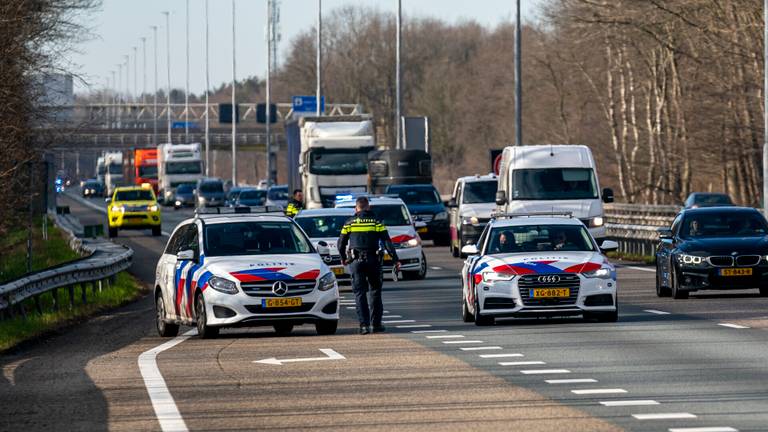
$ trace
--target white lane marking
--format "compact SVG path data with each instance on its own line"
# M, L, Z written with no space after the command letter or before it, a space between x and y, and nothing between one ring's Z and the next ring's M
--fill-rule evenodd
M631 416L638 420L659 420L682 419L690 419L697 418L697 416L693 414L689 413L652 413L650 414L634 414Z
M432 327L431 325L427 324L412 324L410 325L397 325L396 328L427 328Z
M654 268L641 267L633 266L623 266L623 268L625 268L642 271L647 272L656 272L656 269Z
M520 357L524 357L524 355L520 353L501 353L499 354L480 354L479 357L482 358L501 358Z
M736 429L731 427L694 427L690 428L670 428L668 432L740 432Z
M36 356L15 361L3 366L3 375L13 387L16 385L15 380L15 373L18 368L25 363L33 359L37 358Z
M648 310L644 310L644 312L646 312L658 315L670 315L670 312L661 311L659 310L650 309Z
M659 405L660 403L654 400L618 400L616 401L604 401L598 402L602 405L608 407L613 407L636 406L642 406Z
M165 431L184 432L188 431L187 427L180 413L161 373L156 363L157 355L181 343L197 333L196 329L192 329L184 334L147 351L141 354L138 358L138 363L141 374L152 404L156 417L160 424L161 430Z
M388 314L391 312L387 310L385 310L381 312L384 314Z
M500 346L482 346L480 347L461 347L459 348L463 351L473 351L492 350L500 350L503 348Z
M431 266L430 269L435 270L441 270L444 268L437 266Z
M356 310L356 307L346 307L347 310Z
M383 315L382 318L387 319L398 318L402 318L402 316L400 315Z
M498 364L501 366L516 366L535 365L542 365L546 364L545 362L541 361L521 361L517 362L499 362Z
M549 384L567 384L588 383L595 383L599 382L595 379L556 379L552 380L544 380Z
M430 335L426 336L426 338L431 339L451 339L462 338L466 337L464 335L452 334L448 334L444 335Z
M442 341L443 344L477 344L484 343L484 341L478 340L454 340L452 341Z
M748 329L751 327L736 324L728 323L718 323L719 327L720 326L737 329Z
M627 393L626 389L612 388L614 389L606 388L604 389L583 389L571 390L572 393L579 395L605 394L620 394Z
M532 370L521 370L520 372L527 375L530 374L566 374L571 373L571 371L567 369L534 369Z
M282 365L286 363L301 362L317 361L340 360L345 360L345 357L334 350L329 348L319 349L319 351L326 355L325 357L314 357L304 358L284 359L270 358L254 361L253 363L265 364L274 365Z
M409 323L415 323L415 320L389 320L385 321L382 321L382 323L387 324L397 324L404 323L402 324Z
M410 332L416 334L431 333L440 333L447 332L447 330L441 329L439 330L420 330L412 331Z

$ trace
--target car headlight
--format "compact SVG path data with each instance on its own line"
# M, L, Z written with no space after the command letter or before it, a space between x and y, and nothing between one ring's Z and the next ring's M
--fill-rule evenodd
M508 273L486 272L482 273L483 281L486 282L511 281L517 276L514 274Z
M676 256L679 263L689 265L701 265L704 261L704 257L685 254L681 254Z
M334 274L329 272L320 278L318 287L320 291L327 291L333 288L336 284L336 278Z
M441 211L434 216L433 220L437 221L440 220L444 220L448 219L448 213L445 211Z
M153 205L148 206L148 210L151 212L155 212L159 210L158 206L153 204Z
M475 216L471 216L473 217L466 217L462 218L462 223L466 225L472 224L470 225L476 225L479 223L479 219Z
M176 200L175 203L176 206L181 206L182 203L180 202L182 201Z
M600 227L604 225L604 221L603 217L598 217L600 216L596 217L595 217L590 220L590 227Z
M593 271L587 272L582 273L583 276L587 278L612 279L613 277L613 270L607 267L601 267L601 268Z
M124 212L124 207L122 206L113 205L111 208L111 211L114 212Z
M200 203L204 203L206 202L206 198L201 196L200 197L199 195L198 200Z
M227 294L235 294L238 292L235 282L219 277L214 276L209 279L208 284L212 288L217 291Z

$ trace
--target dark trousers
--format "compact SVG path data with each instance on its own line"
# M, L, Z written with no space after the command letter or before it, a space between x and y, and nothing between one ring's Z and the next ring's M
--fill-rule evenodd
M350 264L350 269L352 276L353 293L355 294L356 308L358 317L360 324L368 326L372 323L375 327L381 325L383 312L382 293L382 269L377 257L375 256L366 259L357 259Z

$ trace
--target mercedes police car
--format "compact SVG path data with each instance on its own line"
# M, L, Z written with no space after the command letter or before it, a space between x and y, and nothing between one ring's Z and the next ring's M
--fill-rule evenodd
M294 218L295 222L302 228L323 258L324 262L328 265L339 281L351 282L351 277L346 271L341 262L341 257L337 248L337 243L343 226L348 219L354 215L354 209L348 207L340 208L306 209L299 212Z
M396 249L401 266L401 271L404 279L415 279L420 280L425 278L427 273L427 261L422 248L422 241L417 231L417 223L413 219L404 202L399 197L381 196L368 196L371 210L375 215L386 227L390 237ZM354 208L357 195L345 195L336 197L336 208ZM390 255L384 254L383 269L385 274L391 271L393 263Z
M279 213L255 213L256 209L247 207L235 209L215 208L207 210L183 222L174 230L156 268L155 292L157 329L161 336L175 336L180 324L197 326L198 334L204 338L216 337L222 327L272 325L278 334L288 334L295 325L314 324L318 334L332 334L336 332L339 316L339 297L337 281L333 273L323 261L305 234L295 222Z
M496 318L506 317L583 315L584 318L610 322L618 320L617 282L615 269L602 253L618 248L618 243L606 240L599 246L581 221L566 214L534 214L520 215L497 215L485 228L476 245L465 245L461 251L469 256L462 270L462 317L465 322L473 321L480 326L493 324Z

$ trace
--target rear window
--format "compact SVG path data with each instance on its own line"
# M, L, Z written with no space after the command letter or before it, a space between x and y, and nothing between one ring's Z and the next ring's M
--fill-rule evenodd
M440 198L437 192L434 188L426 188L423 187L419 188L390 188L391 193L396 194L408 205L431 205L440 203Z
M409 220L407 210L404 205L396 204L392 204L390 205L377 205L371 206L371 210L379 221L386 226L397 226L410 225L411 221Z
M205 182L200 185L200 188L201 192L212 193L223 193L223 183L221 182Z

